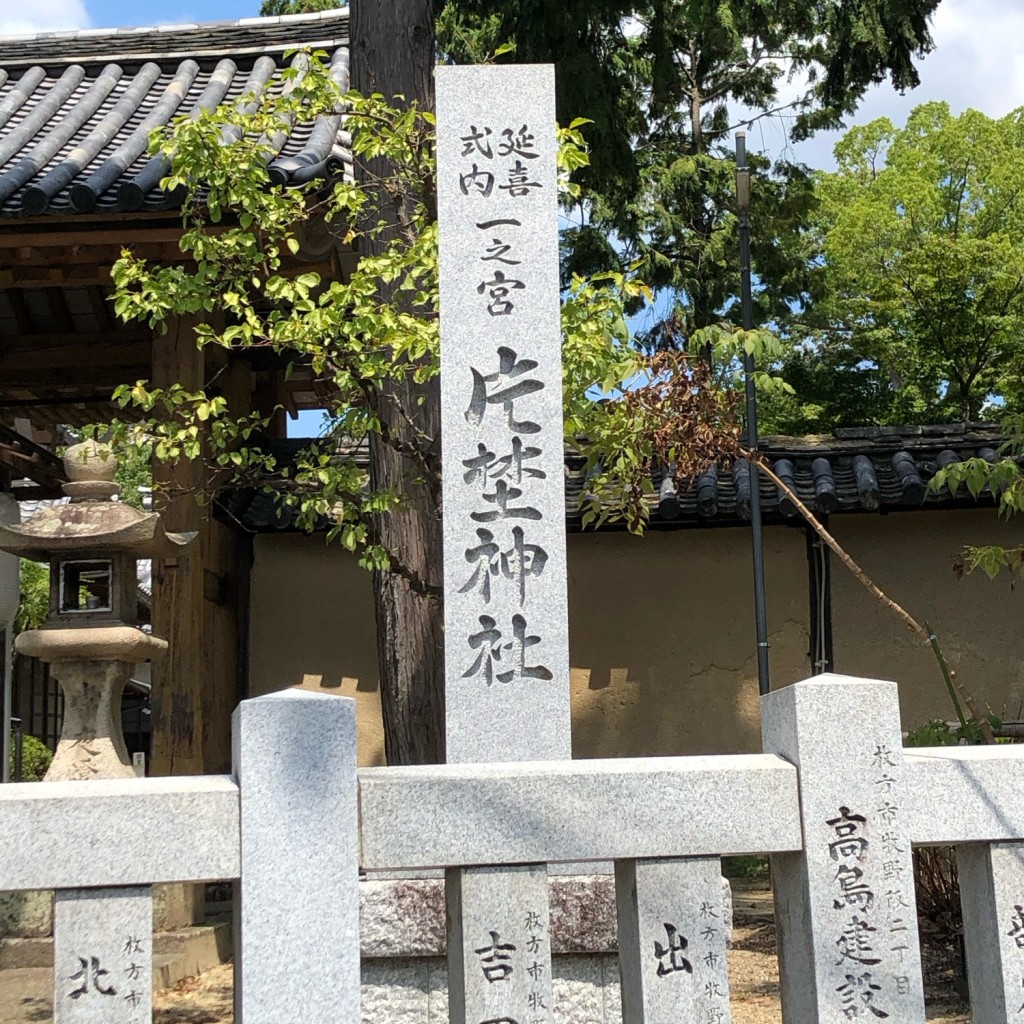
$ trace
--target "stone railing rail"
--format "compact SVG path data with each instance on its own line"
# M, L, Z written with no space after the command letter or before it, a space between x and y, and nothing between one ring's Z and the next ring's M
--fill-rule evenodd
M823 675L772 694L762 700L764 754L356 770L353 701L294 691L244 701L234 715L234 775L0 786L0 890L55 889L55 1022L115 1020L83 1009L120 985L115 949L140 928L154 883L239 879L236 907L236 1019L242 1024L323 1024L360 1020L359 871L500 866L528 870L558 862L615 861L623 1018L648 1024L686 1019L711 1024L730 1021L724 943L713 925L721 915L720 856L731 854L772 854L784 1020L798 1024L854 1020L925 1021L910 853L911 843L957 846L974 1024L1011 1020L1021 1003L1024 946L1024 746L901 750L896 684ZM517 921L513 890L510 923L460 921L468 949L449 949L450 970L482 972L496 1001L479 1008L453 1000L452 1019L462 1024L529 1024L559 1020L558 1008L529 1005L528 971L550 971L550 964L520 958L532 939ZM151 1020L146 997L130 1007L124 1022ZM503 986L516 973L527 987ZM461 910L449 892L449 918Z

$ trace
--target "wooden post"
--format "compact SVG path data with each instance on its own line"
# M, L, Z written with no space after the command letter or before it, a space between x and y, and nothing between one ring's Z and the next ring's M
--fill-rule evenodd
M194 496L203 483L202 461L179 460L175 463L154 463L154 481L158 509L163 514L165 528L171 531L200 531L200 537L188 557L161 559L154 564L153 631L169 640L170 650L163 660L153 665L153 742L151 762L153 775L202 774L204 769L202 748L204 724L202 717L206 646L203 627L203 562L207 544L208 523ZM192 392L205 385L203 353L197 348L194 335L196 321L194 317L176 317L170 320L167 333L153 337L153 386L166 389L176 382Z
M167 655L152 666L152 739L150 775L204 774L203 740L205 731L204 692L208 683L206 654L209 640L204 629L204 561L207 557L209 525L205 510L196 502L195 493L203 483L203 462L180 460L174 463L153 461L155 508L163 514L165 528L172 531L196 531L200 534L187 557L156 560L153 566L152 624L154 632L170 641ZM198 390L205 385L204 354L195 343L195 317L172 317L166 333L153 335L153 387L166 388L177 383L189 390ZM154 886L154 925L157 930L171 930L204 920L204 887L186 884Z
M241 677L247 621L247 574L251 559L249 539L230 526L213 519L211 507L198 505L195 494L206 484L208 468L199 460L154 465L157 498L167 530L198 531L199 537L187 559L164 559L154 567L153 630L168 639L171 648L165 661L153 666L153 745L151 761L153 775L190 774L228 771L231 763L230 720L245 682ZM153 338L153 385L164 389L177 382L190 391L202 390L210 381L209 392L225 395L231 415L242 415L252 407L252 375L247 362L230 358L221 348L203 352L195 345L195 317L177 317L170 321L168 333Z
M231 716L240 699L247 695L248 682L247 659L249 602L248 588L252 559L252 538L236 526L213 517L211 508L200 509L204 519L200 541L202 549L204 663L206 678L202 694L202 745L203 767L207 773L230 772L232 758L231 741ZM216 346L206 349L206 377L210 384L209 393L225 397L230 416L244 416L252 410L253 377L249 363Z

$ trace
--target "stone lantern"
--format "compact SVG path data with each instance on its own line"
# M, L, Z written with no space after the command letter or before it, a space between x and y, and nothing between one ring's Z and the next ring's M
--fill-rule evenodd
M120 709L122 692L136 664L157 659L167 650L167 641L144 632L137 623L137 559L180 555L196 535L166 533L158 514L144 513L114 499L119 489L113 478L117 463L109 448L91 441L68 448L64 461L68 482L63 487L71 502L45 508L22 524L0 524L0 551L51 564L49 616L41 628L23 633L16 638L17 652L46 661L63 688L65 705L62 734L46 780L113 778L134 776L123 737Z

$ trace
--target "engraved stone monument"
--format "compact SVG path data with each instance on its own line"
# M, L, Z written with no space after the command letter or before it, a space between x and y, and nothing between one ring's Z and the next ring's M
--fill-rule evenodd
M825 674L762 697L762 731L765 751L783 756L800 770L804 852L773 855L772 866L780 960L786 967L780 978L784 1019L839 1024L852 1019L884 1019L894 1024L918 1024L925 1019L921 963L910 843L906 828L906 790L897 684Z
M447 761L486 762L570 757L569 699L555 117L552 67L519 67L442 67L437 70L438 147L446 653Z
M446 747L448 763L565 759L571 756L566 575L554 72L550 66L438 67L437 83L446 662ZM460 1024L477 1024L486 1019L548 1022L553 1018L546 868L539 865L511 870L468 869L448 871L451 1020Z

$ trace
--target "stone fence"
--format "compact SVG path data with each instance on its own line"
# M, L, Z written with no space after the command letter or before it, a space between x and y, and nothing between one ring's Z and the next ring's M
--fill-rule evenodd
M762 699L763 755L355 769L354 705L347 699L290 691L243 702L234 715L234 775L0 786L0 890L55 889L55 1021L59 1024L139 1024L150 1021L152 884L237 879L235 993L238 1024L323 1024L394 1019L400 1008L375 999L374 959L392 954L365 872L447 871L448 970L430 980L431 1020L447 1018L459 1024L550 1024L587 1019L572 1008L572 979L552 975L552 948L572 951L572 921L554 919L555 904L572 905L565 893L542 907L527 882L551 865L613 860L617 925L618 963L622 995L611 1011L627 1022L725 1024L730 1020L721 855L771 854L785 1022L835 1024L851 1020L925 1021L910 844L957 846L974 1023L1006 1022L1019 1011L1024 963L1024 746L902 751L896 684L834 676L819 676ZM473 890L498 886L505 897L486 901L491 917L475 920ZM421 882L409 881L412 904L422 906ZM423 953L437 957L443 937L434 936ZM364 914L364 959L360 955L360 890Z

